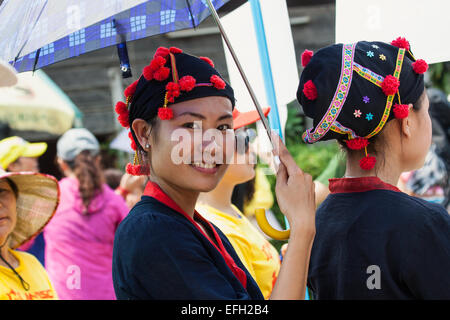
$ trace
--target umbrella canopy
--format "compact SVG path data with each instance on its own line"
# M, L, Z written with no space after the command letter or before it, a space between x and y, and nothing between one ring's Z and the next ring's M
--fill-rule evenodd
M0 7L0 42L2 46L0 58L13 64L17 71L21 72L37 69L88 52L113 45L154 35L198 26L210 13L206 0L112 0L104 1L70 0L5 0ZM213 0L214 7L219 8L229 0Z
M0 88L0 122L8 124L11 129L22 131L42 131L57 135L60 135L72 127L75 119L81 119L81 113L66 95L47 77L43 71L37 70L34 74L31 72L25 72L17 75L18 79L17 84L11 87Z

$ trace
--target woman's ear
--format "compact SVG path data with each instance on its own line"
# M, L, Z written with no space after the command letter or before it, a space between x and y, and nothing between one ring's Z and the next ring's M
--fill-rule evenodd
M150 126L145 120L141 119L135 119L132 124L132 128L138 141L142 148L146 151L148 151L150 143Z
M412 123L411 112L408 113L410 114L406 117L405 118L399 119L400 123L401 133L408 138L411 136L412 132ZM409 110L411 110L413 106L412 104L409 104Z

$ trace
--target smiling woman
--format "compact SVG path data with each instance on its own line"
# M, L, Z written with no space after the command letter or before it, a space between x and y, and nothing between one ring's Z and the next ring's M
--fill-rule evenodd
M113 257L113 280L117 299L263 299L260 289L241 261L225 235L196 211L195 206L200 192L208 192L215 188L223 176L234 153L233 112L235 101L233 91L214 68L210 59L191 56L174 47L169 49L161 47L156 52L153 59L136 81L125 90L126 103L119 102L116 106L119 122L130 130L131 146L136 151L133 163L127 165L128 173L136 175L149 175L150 180L145 189L143 196L119 226L115 235ZM291 267L291 273L296 279L300 273L303 281L294 281L290 292L289 276L282 277L279 297L295 298L304 296L305 271L313 235L313 211L311 206L312 182L304 181L296 193L307 197L306 210L291 210L295 206L284 203L290 214L296 212L301 220L306 221L303 234L293 246L287 265ZM290 166L288 171L297 173L291 178L298 182L301 175ZM285 162L291 159L286 150L281 157ZM289 174L286 169L282 171L284 185ZM294 193L286 189L282 194ZM294 180L291 185L298 187Z

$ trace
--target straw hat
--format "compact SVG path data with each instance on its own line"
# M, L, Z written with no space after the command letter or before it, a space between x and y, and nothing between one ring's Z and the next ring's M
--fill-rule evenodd
M16 225L10 236L10 247L14 249L23 244L42 231L42 230L52 217L56 210L59 202L59 186L57 181L54 177L45 174L28 172L6 172L0 169L0 179L8 178L17 186L18 194L16 203L17 213L17 218Z

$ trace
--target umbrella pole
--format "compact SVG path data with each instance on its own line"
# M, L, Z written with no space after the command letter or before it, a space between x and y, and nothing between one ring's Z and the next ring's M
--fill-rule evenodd
M229 50L237 67L242 78L248 90L252 100L255 105L268 136L274 150L275 148L274 142L273 142L271 137L270 128L267 118L265 117L261 107L251 86L244 72L242 67L232 46L228 38L222 25L219 17L211 1L212 0L206 0L209 7L210 11Z

